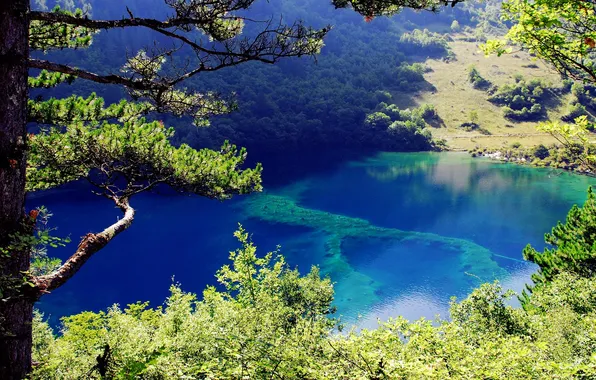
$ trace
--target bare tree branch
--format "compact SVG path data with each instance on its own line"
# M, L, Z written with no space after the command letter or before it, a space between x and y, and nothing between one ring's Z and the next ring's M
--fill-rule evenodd
M124 198L113 198L116 204L124 213L124 217L101 232L96 234L90 233L85 236L81 241L75 253L59 268L53 273L46 275L34 277L31 281L35 284L38 297L44 294L57 289L64 284L79 271L84 264L97 252L106 246L116 236L128 228L133 222L135 211L129 204L128 199Z

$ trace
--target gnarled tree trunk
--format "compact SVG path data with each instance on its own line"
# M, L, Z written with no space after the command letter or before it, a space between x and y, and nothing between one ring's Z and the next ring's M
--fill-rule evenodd
M25 166L26 111L28 94L27 77L27 62L29 54L28 39L28 23L29 0L0 0L0 83L2 87L0 91L0 248L6 248L10 243L9 234L23 232L22 223L24 213L25 185ZM30 256L28 250L18 251L9 249L9 256L0 258L0 284L2 292L0 299L0 380L22 379L31 368L32 331L31 326L34 299L19 296L19 289L6 287L8 281L22 278L22 272L29 270Z

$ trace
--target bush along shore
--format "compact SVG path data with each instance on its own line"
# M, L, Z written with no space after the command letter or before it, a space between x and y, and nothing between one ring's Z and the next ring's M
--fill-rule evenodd
M573 145L568 147L555 144L547 145L542 144L531 147L525 147L518 143L512 143L509 147L497 149L492 149L484 147L477 147L468 151L474 157L483 157L498 161L529 165L537 167L547 167L566 170L592 176L596 175L587 164L586 157L596 153L596 148L591 147L587 149L580 145Z

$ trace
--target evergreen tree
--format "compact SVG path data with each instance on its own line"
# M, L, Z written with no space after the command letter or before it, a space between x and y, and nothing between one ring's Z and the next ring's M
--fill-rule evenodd
M137 17L124 6L122 19L94 20L81 9L71 10L56 7L50 11L32 11L28 0L0 2L0 81L6 88L0 100L0 379L23 379L31 368L31 325L34 303L42 296L60 287L80 269L89 258L132 224L135 212L130 202L132 197L161 185L168 185L181 192L221 199L261 189L260 168L241 170L246 153L226 143L219 151L205 150L197 151L185 145L175 147L168 141L174 131L149 118L160 112L192 116L198 125L204 125L209 116L227 112L233 108L233 103L215 94L189 92L180 85L184 80L204 72L217 70L251 61L274 63L281 58L317 54L328 29L314 30L299 23L289 26L270 20L260 32L249 37L240 36L244 25L252 22L236 14L252 6L254 0L164 1L170 9L169 16L162 20ZM40 231L39 210L32 210L25 215L25 191L47 188L84 178L93 186L95 192L113 201L123 214L120 220L98 233L88 233L80 242L75 252L61 265L34 254L33 246L44 243L56 245L60 241ZM170 39L176 47L141 51L129 59L120 73L104 75L39 58L29 52L84 48L90 46L94 34L110 29L143 27ZM95 94L85 98L73 96L62 99L28 99L29 88L44 89L79 79L109 85L122 85L133 100L107 106ZM176 52L182 45L194 52L194 62L182 66L176 59ZM27 135L27 122L36 122L43 127L37 135ZM35 69L36 76L28 78L29 69ZM32 259L38 261L31 267Z
M233 102L213 93L197 93L181 87L185 79L251 61L274 63L283 58L317 54L329 29L314 30L298 23L289 26L273 20L256 22L242 16L255 0L163 0L169 14L162 19L138 17L123 5L120 18L97 20L89 16L87 2L82 2L84 9L75 9L73 1L62 1L50 11L46 1L34 1L40 10L31 10L30 0L0 1L0 81L6 88L0 98L0 379L22 379L31 368L31 325L34 303L42 296L60 287L79 270L89 258L132 224L135 212L131 205L131 197L161 185L168 185L179 191L219 199L260 190L260 168L241 170L246 153L226 143L219 151L204 150L196 151L185 145L175 147L168 141L173 132L154 119L158 113L193 116L196 125L206 125L209 116L225 113L235 108ZM33 247L44 243L59 244L61 240L51 237L41 226L42 210L25 211L25 191L50 188L79 178L88 181L96 193L113 201L124 215L120 220L102 231L85 236L72 256L62 264L36 253ZM129 59L120 72L105 74L47 60L43 55L34 53L89 47L96 33L117 28L144 28L175 45L170 49L157 48L140 51ZM29 98L29 89L41 90L71 83L77 79L101 84L122 86L131 100L108 106L94 94L87 97L71 96L63 99ZM405 1L398 6L419 9L435 9L444 3L434 0ZM368 9L374 2L334 1L338 7L352 6L357 10ZM194 53L190 61L183 63L175 55L181 48ZM27 135L27 122L35 122L43 127L37 135ZM250 34L242 35L245 25L253 24Z
M558 223L551 232L545 235L545 242L553 248L546 248L543 252L539 252L529 245L524 249L523 254L525 259L535 263L539 266L539 271L531 276L537 287L542 287L545 283L552 282L557 275L564 272L571 273L584 277L593 277L596 272L596 197L591 188L588 191L588 197L582 208L574 205L568 214L565 223ZM529 299L527 293L522 300L527 304ZM527 288L531 291L532 287Z

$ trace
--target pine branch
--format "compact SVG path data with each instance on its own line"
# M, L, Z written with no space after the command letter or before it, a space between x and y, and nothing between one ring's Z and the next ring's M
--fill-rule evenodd
M126 198L114 198L115 203L124 213L124 217L101 232L96 234L91 233L86 235L81 241L75 253L61 266L53 273L46 275L34 277L31 281L35 284L38 298L39 296L57 289L63 285L80 270L85 263L96 253L110 243L114 237L130 227L134 219L135 211L130 205Z
M45 60L30 58L28 64L30 68L42 69L74 76L84 79L103 84L119 84L131 89L140 90L145 90L154 89L161 85L165 89L169 87L166 82L162 84L158 83L132 79L117 75L107 75L103 76L84 70L76 68L63 64L59 64Z
M77 16L62 13L31 11L29 14L31 20L43 21L50 23L62 23L76 26L80 26L92 29L107 29L131 27L166 28L181 27L181 26L192 25L198 26L209 24L212 20L198 19L199 18L182 17L176 18L166 21L162 21L154 19L142 18L125 18L118 20L95 20L87 18L75 17Z

